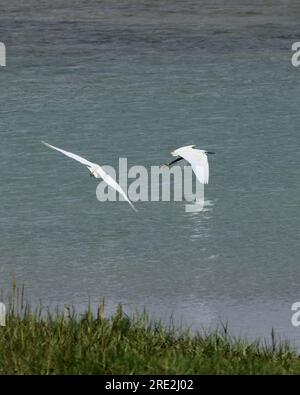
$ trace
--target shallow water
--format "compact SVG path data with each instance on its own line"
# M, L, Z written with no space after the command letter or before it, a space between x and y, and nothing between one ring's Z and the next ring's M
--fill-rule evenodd
M222 1L140 1L27 1L25 5L13 0L0 5L0 40L7 45L7 68L0 68L0 170L1 174L0 195L1 236L0 253L0 287L9 290L14 275L19 285L24 284L28 298L35 303L41 298L44 304L72 303L78 306L105 298L109 312L121 301L129 309L146 306L155 316L164 319L172 314L177 321L196 330L203 326L214 327L225 320L234 334L246 334L250 337L269 337L273 326L278 334L300 346L300 329L291 325L291 304L300 300L299 235L299 92L300 70L291 65L291 44L300 40L299 21L300 8L298 1L255 2ZM126 203L99 203L95 195L96 181L89 178L86 169L41 145L41 139L100 163L117 167L119 157L127 157L129 165L159 165L170 158L170 151L182 145L195 144L218 153L210 161L210 183L205 189L205 196L210 205L201 213L185 213L184 202L160 203L136 203L139 213L135 214Z

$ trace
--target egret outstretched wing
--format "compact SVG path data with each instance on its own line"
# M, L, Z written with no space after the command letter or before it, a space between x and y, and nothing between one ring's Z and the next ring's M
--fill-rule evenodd
M103 180L110 186L113 188L122 195L125 200L129 203L133 210L137 212L137 210L129 199L126 194L121 187L110 175L106 174L102 176ZM97 170L96 171L97 173Z
M48 147L58 151L67 156L83 164L84 165L88 166L92 166L95 164L91 162L90 162L83 158L77 155L61 149L51 145L43 141L41 142Z

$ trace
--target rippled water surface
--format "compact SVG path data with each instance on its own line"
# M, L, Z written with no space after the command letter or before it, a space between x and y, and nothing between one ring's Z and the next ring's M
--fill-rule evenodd
M284 338L300 346L300 329L291 326L291 304L300 300L299 229L299 172L300 70L291 65L291 44L300 40L300 4L296 1L225 1L184 1L68 1L20 1L12 0L0 4L0 40L7 45L7 68L0 68L0 219L0 287L8 290L14 275L19 284L24 284L29 299L34 302L42 299L44 304L71 303L79 306L105 298L109 312L121 301L129 309L146 306L156 317L165 318L173 314L177 321L198 330L203 326L213 327L227 320L232 333L269 338L272 326ZM41 139L104 165L118 166L118 157L128 157L128 165L159 165L170 158L170 150L193 143L218 153L210 160L211 178L204 195L209 203L204 213L185 213L184 202L137 203L138 215L125 203L99 203L95 197L96 181L89 178L85 168L41 145Z

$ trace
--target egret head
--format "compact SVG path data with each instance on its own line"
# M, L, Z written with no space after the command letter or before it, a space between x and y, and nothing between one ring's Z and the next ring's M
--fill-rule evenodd
M90 173L90 177L96 177L95 173L96 171L96 166L89 166L88 168L91 174Z

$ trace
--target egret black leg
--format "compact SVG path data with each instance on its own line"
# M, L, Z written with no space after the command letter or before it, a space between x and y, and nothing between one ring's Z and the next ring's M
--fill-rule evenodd
M183 159L182 157L179 157L177 158L171 162L166 165L169 166L170 166L175 163Z

